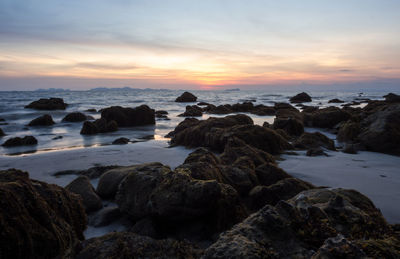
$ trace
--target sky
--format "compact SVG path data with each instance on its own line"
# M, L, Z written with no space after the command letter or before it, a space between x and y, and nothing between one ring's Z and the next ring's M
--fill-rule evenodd
M0 0L0 90L25 90L51 87L55 88L86 89L96 87L117 87L128 86L140 88L215 89L231 88L254 89L273 87L297 87L302 86L364 88L400 88L400 0L342 0L332 1L310 0L262 0L204 0L200 1L180 0Z

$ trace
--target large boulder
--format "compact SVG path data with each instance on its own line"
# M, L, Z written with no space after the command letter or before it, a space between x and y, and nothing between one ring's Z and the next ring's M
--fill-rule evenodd
M296 103L311 102L312 100L311 98L307 93L303 92L301 93L300 93L290 98L290 102L292 103Z
M274 119L273 129L280 129L284 130L287 134L293 136L297 136L301 135L304 131L304 127L303 122L294 118L282 118L278 117Z
M147 125L155 125L155 110L150 108L146 105L142 105L134 108L126 108L118 106L114 106L107 108L103 109L100 116L108 121L114 120L117 123L119 127L127 127Z
M87 121L85 121L82 127L80 134L85 135L91 135L101 133L113 132L118 130L118 126L116 122L114 120L108 121L106 119L102 118L98 119L93 122Z
M384 219L381 213L368 198L357 192L352 190L335 189L331 190L325 189L312 189L304 191L287 201L280 201L274 206L267 205L228 231L221 234L218 240L205 251L204 258L257 258L261 257L270 258L309 258L320 253L319 249L326 247L326 240L341 235L357 246L357 241L372 240L381 240L389 236L397 239ZM392 243L391 250L394 254L394 258L400 256L398 248ZM354 250L347 248L350 252L344 258L351 258ZM369 256L374 255L368 249L365 253ZM365 246L358 246L359 250Z
M59 98L51 98L47 99L43 98L42 99L35 101L32 102L24 108L28 108L40 110L65 110L68 105L69 104L64 103L63 99Z
M195 258L199 258L201 255L201 250L195 247L189 243L184 241L179 241L171 239L164 239L158 240L128 232L113 232L100 237L89 239L82 243L82 249L75 258L80 259L89 259L96 258L100 259L117 258Z
M382 97L384 97L386 102L393 103L399 103L400 101L400 95L394 94L395 93L390 93L384 96Z
M96 211L102 208L103 206L102 201L98 195L96 193L93 187L90 182L89 178L85 176L80 176L74 180L64 188L73 193L80 195L83 201L83 204L85 208L86 212L91 212Z
M7 141L2 144L2 146L7 147L22 146L37 145L38 142L36 138L32 136L26 136L22 138L18 137L8 139Z
M291 145L280 135L273 130L263 127L257 125L253 125L253 121L248 116L241 114L219 118L212 118L202 121L198 121L188 126L182 130L173 134L171 141L171 145L182 145L190 147L200 147L198 146L208 147L218 152L222 152L228 140L234 137L240 139L249 145L269 153L272 154L277 154L281 152L285 149L291 148Z
M62 120L62 121L69 122L81 122L86 120L88 118L83 113L79 112L74 112L66 115Z
M309 149L314 148L323 147L330 150L336 150L335 148L334 141L330 139L321 133L320 132L308 133L310 132L305 132L294 142L294 146L297 148L304 149Z
M355 121L354 121L349 120L345 122L340 126L337 136L337 140L341 142L354 142L359 134L361 130L360 123Z
M28 126L50 126L54 124L56 124L55 123L50 115L46 114L41 116L37 118L36 118L29 123Z
M196 102L197 98L196 96L189 92L184 92L182 95L176 98L175 102Z
M80 197L58 186L34 180L30 180L28 173L13 169L5 171L0 171L0 258L71 258L79 242L84 239L83 231L86 227L87 219Z
M181 168L171 171L169 167L158 165L153 165L133 170L121 181L115 199L121 211L136 220L148 217L155 216L162 222L165 227L169 226L171 231L175 231L186 226L185 222L191 226L200 224L203 230L203 234L207 235L224 230L241 220L245 214L239 200L237 192L229 185L219 183L214 180L197 180L192 178L187 170Z
M202 116L202 108L198 107L200 106L195 105L191 106L190 105L186 106L186 109L184 113L177 116L186 117L197 117Z
M310 113L303 112L304 114L304 123L305 125L310 127L329 128L333 128L333 127L341 122L347 121L351 116L348 112L344 110L337 107L326 107L328 108L320 109L316 110Z
M358 136L358 140L364 145L367 150L398 155L400 155L400 104L393 104L379 111L375 112L364 119L361 123L361 132Z

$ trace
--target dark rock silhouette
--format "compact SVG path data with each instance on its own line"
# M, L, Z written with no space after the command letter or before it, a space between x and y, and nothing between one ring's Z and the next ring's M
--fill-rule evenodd
M37 118L36 118L29 123L28 126L50 126L55 124L55 123L50 115L46 114L41 116Z
M311 98L307 93L303 92L301 93L300 93L290 98L290 102L292 103L296 103L311 102L312 100Z
M52 98L46 99L42 98L42 99L35 101L32 102L24 108L28 108L40 110L65 110L68 105L69 104L64 103L63 99L59 98Z
M196 96L189 92L184 92L182 95L176 98L175 102L196 102L197 98Z
M71 122L78 122L85 121L87 119L86 115L82 114L84 113L76 112L72 112L74 113L70 113L65 116L62 120L62 121Z
M8 139L7 141L2 144L2 146L6 147L23 146L36 145L38 142L36 138L32 136L26 136L22 138L18 137Z

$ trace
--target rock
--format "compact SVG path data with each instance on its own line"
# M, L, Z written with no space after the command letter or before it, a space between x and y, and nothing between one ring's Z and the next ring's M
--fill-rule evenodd
M357 150L356 145L352 144L346 144L342 151L345 153L352 154L357 154Z
M4 122L6 120L4 118L0 118L0 122Z
M86 110L87 112L91 112L95 113L98 111L96 110L97 109L91 108Z
M96 120L93 122L85 121L82 127L80 134L87 135L91 135L101 133L113 132L118 130L118 126L116 122L114 121L110 121L108 122L103 118Z
M115 106L103 109L101 113L101 117L107 121L115 121L119 127L127 127L147 125L155 125L155 111L146 105L142 105L135 108L124 108L119 106Z
M52 98L46 99L42 98L42 99L35 101L32 102L24 108L28 108L40 110L65 110L68 105L69 104L64 103L63 99L59 98Z
M307 93L303 92L301 93L300 93L290 98L290 102L292 103L296 103L311 102L312 100L311 98Z
M99 227L106 226L114 222L121 217L121 213L118 207L116 206L112 206L114 207L105 207L90 217L89 221L89 225L96 227Z
M288 178L291 178L291 176L285 172L285 171L274 164L272 163L264 163L256 168L255 171L256 174L260 185L268 186L276 183L281 180Z
M257 186L252 189L249 194L250 206L253 210L257 210L261 208L266 205L276 205L279 201L284 200L290 199L302 191L311 189L315 188L312 184L292 177L288 177L268 186Z
M2 146L7 147L21 146L30 145L35 145L38 143L36 138L32 136L26 136L22 138L18 137L8 139L5 143L2 144Z
M182 95L176 98L175 102L196 102L197 98L196 96L189 92L184 92Z
M157 110L159 111L155 111L155 117L160 119L169 120L168 115L167 117L168 113L169 112L162 110Z
M130 229L130 233L131 232L138 234L142 236L145 236L153 238L159 238L159 235L157 230L156 229L157 227L154 221L150 218L145 218L136 222L134 226Z
M62 121L71 122L78 122L85 121L87 119L86 115L82 114L84 113L76 112L72 112L74 113L70 113L65 116L62 120Z
M96 258L100 259L117 258L199 258L201 255L201 250L197 249L187 242L170 239L166 239L156 240L149 237L143 236L128 232L113 232L100 237L94 238L87 240L82 243L82 249L75 258L78 259L87 259Z
M243 218L244 214L243 208L239 201L237 192L229 185L221 184L214 180L210 180L206 181L193 179L186 170L180 168L172 172L169 167L158 165L153 165L132 170L123 180L120 184L115 199L121 211L136 220L155 215L163 222L162 225L170 227L169 231L175 232L188 226L201 224L203 230L203 234L208 236L221 231L231 226Z
M129 139L122 137L120 138L119 138L113 141L112 144L115 145L120 145L127 144L129 143Z
M262 105L257 105L249 112L251 113L260 116L270 116L275 115L276 111L274 108L275 107L271 107Z
M63 136L55 136L57 137L53 137L52 140L58 140L63 138Z
M303 110L304 116L304 124L307 126L311 127L330 128L334 127L336 125L341 122L346 121L352 116L347 112L339 108L335 107L328 107L326 108L317 110L311 113L305 113Z
M296 148L307 149L322 147L326 148L330 150L336 150L334 144L333 140L330 139L321 133L319 132L310 133L307 132L303 133L304 134L293 143Z
M335 98L330 100L329 99L328 103L343 103L345 102L339 99Z
M28 173L13 169L5 171L0 171L0 227L1 231L0 238L0 258L70 258L74 255L74 251L80 240L84 239L83 231L86 227L86 217L81 200L78 196L67 191L59 186L29 179Z
M186 109L184 113L177 116L188 117L195 117L202 116L202 109L199 107L195 105L191 106L187 105L189 106L186 106Z
M90 182L89 178L85 176L80 176L74 180L65 187L68 191L72 192L81 196L83 201L83 204L87 213L91 212L96 211L102 208L103 206L102 201L96 193L93 187Z
M397 95L393 93L390 93L388 94L382 97L384 97L387 103L388 102L393 103L397 102L396 103L400 102L400 95Z
M0 128L0 137L6 136L5 135L4 131Z
M356 191L339 189L330 190L324 189L312 189L304 191L287 201L279 201L275 206L267 205L257 212L251 215L247 219L220 235L217 241L206 250L203 258L257 258L261 257L270 258L310 258L320 252L327 247L327 239L334 238L340 234L357 246L358 241L381 239L387 236L394 236L379 210L375 207L369 199ZM342 252L349 251L349 255L341 258L351 258L355 250L345 246ZM396 251L393 245L391 251ZM400 254L395 252L395 257ZM369 256L368 251L363 250Z
M297 136L301 135L304 131L304 127L302 122L293 118L279 118L279 117L274 119L273 129L281 129L285 131L288 135Z
M291 145L281 136L274 131L270 129L256 125L253 125L253 122L250 117L240 114L220 118L210 118L206 120L197 122L189 125L184 129L174 134L171 140L171 145L182 145L190 147L200 147L198 146L208 147L219 152L223 151L226 144L230 138L235 137L254 147L262 150L271 154L279 154L282 150L291 148Z
M340 234L335 237L330 238L326 239L324 243L314 255L313 255L311 259L325 259L346 258L368 258L364 252L357 246L350 241L349 241L342 235Z
M349 121L344 122L340 127L337 136L337 140L341 142L354 142L359 134L361 130L360 123L349 120Z
M362 128L360 133L357 138L360 142L360 143L364 145L367 150L397 155L400 155L400 104L392 104L392 105L385 107L381 110L376 111L361 121Z
M28 126L50 126L54 124L56 124L55 123L50 115L46 114L41 116L37 118L36 118L29 123Z
M324 151L324 150L319 147L315 148L312 148L308 150L307 149L306 156L316 157L314 156L328 156Z
M109 166L98 166L92 167L86 170L80 171L79 170L78 174L87 176L88 177L91 179L98 178L102 176L105 173L110 170L118 168L121 168L121 166L111 165L107 165Z
M168 115L168 112L164 110L158 110L154 112L156 113L154 114L159 115Z
M207 106L211 104L204 102L200 102L196 105L201 106Z
M169 138L175 135L180 132L181 132L187 128L191 127L192 126L196 125L200 122L198 119L194 118L185 118L185 120L179 123L174 130L174 131L169 132L165 137Z
M148 164L144 164L125 167L117 168L108 171L101 175L98 185L96 190L100 197L104 199L113 199L118 190L119 185L124 178L131 172L135 172L144 168L158 166L162 165L159 163L150 163Z

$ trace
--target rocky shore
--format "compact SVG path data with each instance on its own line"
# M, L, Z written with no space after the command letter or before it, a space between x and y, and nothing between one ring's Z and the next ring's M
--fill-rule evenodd
M369 101L365 107L355 108L351 106L321 108L302 105L301 111L288 103L277 103L273 106L254 105L250 102L220 106L209 104L187 108L183 116L188 116L169 135L171 146L184 146L196 149L177 167L172 169L167 165L156 162L126 166L106 166L71 172L78 177L64 188L30 179L28 173L13 169L0 171L0 191L1 195L0 226L0 258L243 258L400 258L400 225L390 225L368 197L354 190L316 186L291 176L276 164L282 154L305 149L310 156L326 155L325 151L367 150L400 156L400 104L398 95L390 94L383 101ZM156 112L147 106L134 108L110 107L101 111L101 119L94 122L85 121L82 130L87 127L89 134L108 131L108 123L116 124L115 128L155 123ZM203 120L195 119L196 112L225 114L242 112L254 114L272 114L276 116L273 124L256 125L247 114L236 114L218 118L213 117ZM88 226L106 226L118 221L123 223L127 230L85 240L82 232ZM321 132L305 133L304 126L322 128L338 136L339 146ZM310 102L311 97L304 92L290 99L292 103ZM193 102L198 99L186 92L177 102ZM52 108L65 106L59 99L50 102ZM74 121L84 121L84 115L79 115ZM40 110L48 101L39 101ZM97 186L91 185L95 179Z

